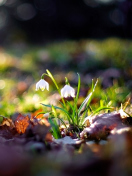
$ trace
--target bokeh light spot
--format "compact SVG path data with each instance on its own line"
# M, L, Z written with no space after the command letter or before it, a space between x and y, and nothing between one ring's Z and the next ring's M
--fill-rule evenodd
M14 5L15 4L17 0L6 0L5 5L10 7Z
M93 7L93 8L98 6L98 3L93 0L83 0L86 5L92 7Z
M4 89L5 87L5 81L4 80L0 80L0 89Z
M17 15L19 19L20 17L20 19L25 21L28 20L32 19L36 14L36 10L35 9L32 5L28 3L26 3L19 5L17 8Z
M124 21L124 17L122 12L120 10L116 9L115 9L110 13L109 17L110 16L111 21L117 25L122 25L123 21Z
M106 3L110 3L114 1L112 0L94 0L97 2Z
M0 6L6 3L6 0L0 0Z
M3 26L4 28L7 23L7 12L5 10L1 10L0 13L0 30L1 28L2 30Z
M33 102L36 103L40 101L40 99L39 95L35 94L33 97Z

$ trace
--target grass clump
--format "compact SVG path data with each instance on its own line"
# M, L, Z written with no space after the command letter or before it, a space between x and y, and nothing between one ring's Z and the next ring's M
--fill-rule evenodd
M49 116L48 118L52 128L52 132L54 137L56 138L60 138L60 129L59 131L60 124L65 126L63 127L65 127L67 131L72 127L72 131L75 132L79 132L84 129L84 124L85 118L89 115L89 111L91 115L93 115L97 114L101 111L103 110L107 110L111 109L110 105L112 105L109 103L104 105L102 101L102 103L100 103L100 107L98 107L95 111L91 110L90 104L94 93L98 82L98 78L95 83L92 80L92 86L90 90L90 92L78 108L78 102L81 84L81 79L79 73L78 76L78 84L76 94L74 88L70 86L68 79L66 77L66 84L61 90L59 87L54 77L49 70L45 70L48 72L42 75L41 79L36 85L36 90L41 89L42 91L46 88L48 91L49 89L49 83L44 80L44 76L46 76L50 77L54 84L57 90L61 97L59 102L60 104L60 106L55 106L51 104L43 104L42 102L42 105L48 108L50 108ZM68 101L68 97L72 97L72 101ZM59 114L58 112L59 110Z

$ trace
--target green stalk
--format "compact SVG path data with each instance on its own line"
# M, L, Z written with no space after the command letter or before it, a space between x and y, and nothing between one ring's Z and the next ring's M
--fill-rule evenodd
M65 108L66 108L67 110L66 105L64 98L61 96L61 92L53 76L49 70L48 69L46 70L48 74L45 75L49 76L55 85L58 91L58 92L60 95Z
M71 104L71 103L67 101L67 102L70 107L72 111L73 112L71 116L70 115L73 125L75 125L74 119L75 117L74 112L74 108Z
M58 117L55 107L53 105L51 106L52 110L53 114L54 114L55 118L59 119L66 128L67 128L66 124L64 122L61 118Z
M53 107L56 109L58 109L62 111L67 115L67 120L68 118L69 123L71 123L70 115L67 110L56 106ZM50 105L42 104L43 106L50 107L51 109L52 105Z
M78 75L78 85L76 98L74 98L74 115L76 119L76 121L77 127L79 124L79 117L77 111L78 113L77 104L77 103L79 96L80 91L81 81L79 73L77 73Z

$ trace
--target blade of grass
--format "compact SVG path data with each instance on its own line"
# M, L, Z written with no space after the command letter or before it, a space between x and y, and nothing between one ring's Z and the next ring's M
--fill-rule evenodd
M58 109L64 112L67 116L69 123L71 123L70 115L66 110L56 106L53 107L56 109ZM52 105L48 105L40 103L43 105L43 106L52 108Z
M83 102L78 110L78 116L80 116L81 112L85 110L85 107L86 109L89 105L91 101L92 97L93 94L97 85L98 81L98 78L94 86L93 85L93 80L92 83L92 91L86 98Z
M78 75L78 83L77 94L75 99L75 103L77 103L79 96L80 91L81 81L79 73L77 73Z
M52 105L52 111L55 117L55 118L59 119L66 128L67 128L66 124L64 122L57 114L55 107Z
M47 68L46 72L47 71L49 77L51 78L55 85L58 91L59 89L59 88L53 76L49 70Z
M71 103L67 101L68 104L72 110L72 112L71 117L70 115L73 125L75 124L74 117L75 119L75 113L74 108L71 104Z
M50 118L48 119L52 129L54 138L57 139L61 138L61 134L59 128L59 127L55 119L52 119Z
M47 76L49 76L55 85L57 89L59 94L60 94L62 101L65 107L66 110L66 106L64 98L61 96L61 92L58 85L57 84L53 76L49 70L47 68L46 72L47 70Z
M37 114L36 117L42 114L45 114L45 112L41 112Z
M92 116L99 113L100 111L105 110L110 110L114 108L110 107L104 106L105 107L100 107L97 109L91 114Z
M90 104L87 102L90 102L90 99L92 95L92 91L86 98L83 102L78 110L78 116L80 116L81 112L85 110L85 107L87 103Z
M78 112L77 103L79 96L80 91L81 81L79 73L77 73L78 75L78 85L76 98L74 100L74 107L73 111L74 113L74 117L76 117L76 124L79 125L79 119L78 116L79 118L78 114L77 110ZM75 114L76 114L76 115L75 116Z

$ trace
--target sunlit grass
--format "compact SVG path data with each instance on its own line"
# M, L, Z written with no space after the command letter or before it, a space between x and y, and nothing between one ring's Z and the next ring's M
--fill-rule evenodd
M132 60L131 62L132 54L132 42L127 40L123 40L114 38L110 38L112 39L100 40L102 41L92 40L68 41L51 43L43 46L29 46L18 55L17 50L12 48L5 48L0 50L0 93L0 110L1 114L6 115L10 115L16 112L30 112L40 108L42 103L47 103L56 99L51 97L56 93L54 85L49 90L54 92L51 96L47 91L46 95L41 92L35 92L35 83L39 80L40 76L46 69L50 69L54 75L55 78L62 87L64 83L64 75L66 74L70 82L72 82L76 87L77 81L76 72L80 73L82 76L82 87L89 88L91 83L90 82L91 78L87 79L83 79L83 76L88 75L92 70L93 76L96 71L100 70L104 70L110 67L117 68L123 72L127 73L128 79L132 79ZM94 94L94 99L92 100L91 109L97 108L100 103L107 103L111 101L113 107L118 107L127 100L130 96L130 90L124 79L123 75L121 75L120 81L113 81L113 86L104 89L102 86L101 78ZM78 103L80 104L84 99L83 95L79 97ZM100 77L100 75L96 75L96 78Z

